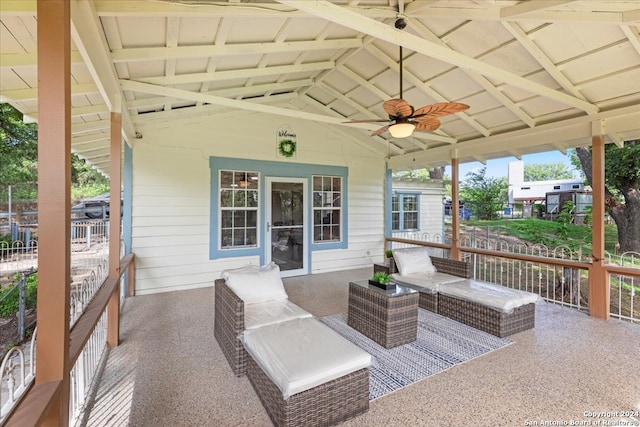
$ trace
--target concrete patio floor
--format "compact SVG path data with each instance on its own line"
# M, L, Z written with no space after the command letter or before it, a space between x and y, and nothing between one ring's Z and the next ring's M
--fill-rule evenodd
M572 420L598 425L640 425L640 417L632 413L640 411L640 325L613 320L595 319L575 310L548 303L537 304L535 329L513 335L514 344L431 377L374 401L366 414L342 424L348 426L510 426L571 424ZM84 424L91 427L120 426L270 426L271 422L246 377L235 378L213 335L213 288L207 288L128 298L122 307L121 345L110 352L90 413ZM348 281L369 277L370 268L283 279L291 300L319 317L347 311ZM592 414L605 412L605 417L596 418ZM623 419L629 424L612 424Z

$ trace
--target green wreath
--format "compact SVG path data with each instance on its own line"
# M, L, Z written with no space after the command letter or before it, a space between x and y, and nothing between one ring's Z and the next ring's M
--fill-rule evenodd
M279 142L278 147L279 154L283 156L284 157L290 158L291 157L295 154L296 150L296 142L292 140L288 139L284 139Z

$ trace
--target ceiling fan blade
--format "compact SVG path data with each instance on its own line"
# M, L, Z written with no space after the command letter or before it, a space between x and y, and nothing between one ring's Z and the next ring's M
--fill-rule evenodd
M416 131L432 131L436 130L440 127L441 123L438 119L433 118L429 118L429 119L421 121L414 121Z
M385 132L387 131L390 126L391 125L387 125L383 127L378 129L371 134L370 136L375 136L380 135Z
M342 122L343 123L365 123L384 122L388 122L391 120L387 119L370 119L368 120L354 120Z
M424 116L429 118L436 117L440 117L460 112L465 110L469 108L469 106L465 104L452 102L453 103L438 103L422 107L416 110L413 116L416 120L421 121Z
M385 111L391 116L396 117L408 117L412 115L414 111L413 107L406 102L405 100L401 99L391 99L383 103L383 107Z

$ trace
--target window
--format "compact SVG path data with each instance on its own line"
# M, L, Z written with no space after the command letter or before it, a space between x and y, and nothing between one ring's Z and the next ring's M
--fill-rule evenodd
M572 187L572 189L580 189L581 185L579 184L573 184Z
M560 189L560 185L554 185L553 188L554 190L558 190Z
M521 187L521 190L529 190L532 188L528 186L524 186L526 187Z
M395 193L392 196L392 231L414 231L419 229L419 194Z
M221 249L257 247L257 232L259 201L259 176L258 172L226 170L219 170L219 191L220 245Z
M314 243L337 242L341 240L342 195L342 177L336 176L312 176L313 188L313 237Z

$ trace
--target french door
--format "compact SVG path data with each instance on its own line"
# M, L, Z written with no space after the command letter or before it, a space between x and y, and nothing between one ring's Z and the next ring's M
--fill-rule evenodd
M274 262L279 265L282 277L303 275L308 273L307 205L307 180L302 178L288 178L266 177L266 222L265 226L266 234L265 258L267 262Z

